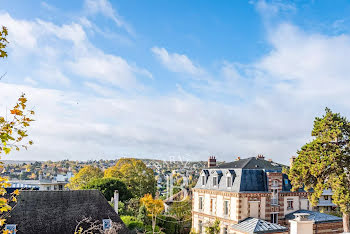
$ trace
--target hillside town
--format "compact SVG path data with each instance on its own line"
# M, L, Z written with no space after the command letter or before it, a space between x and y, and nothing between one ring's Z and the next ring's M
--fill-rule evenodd
M231 162L217 162L216 157L210 156L207 162L165 162L158 160L141 160L124 158L111 162L99 161L80 163L67 161L55 162L7 162L3 174L9 171L18 172L21 179L21 173L39 174L38 178L29 178L19 180L15 177L9 180L10 186L6 189L10 192L17 189L24 192L19 195L18 206L9 220L14 220L20 233L22 226L34 233L44 227L34 225L29 227L17 216L24 212L29 220L33 217L40 219L48 219L48 215L38 218L49 210L41 210L42 214L36 214L26 213L33 209L20 202L29 199L37 199L42 200L42 196L48 196L45 201L49 203L63 199L74 199L59 196L74 196L73 191L81 191L78 196L87 197L83 199L75 198L75 206L85 199L104 199L109 210L114 207L113 211L117 216L115 225L122 225L124 229L122 233L131 232L142 233L151 229L152 222L146 215L148 211L141 201L146 197L149 192L158 200L161 208L154 228L157 233L205 233L206 228L216 222L221 233L250 233L251 229L256 233L307 233L307 229L314 233L341 233L343 229L343 222L337 206L332 203L332 190L325 190L317 203L314 207L308 199L309 192L302 189L291 191L292 185L287 175L282 172L287 165L283 165L266 158L262 155L248 158L238 157ZM123 166L130 164L132 170L140 170L135 165L139 163L144 168L150 169L151 173L146 175L151 178L133 178L126 180L129 175L125 175L117 179L107 175L119 164L123 161ZM136 183L132 180L139 180L141 194L134 194L135 187L126 185ZM67 226L53 227L52 231L72 228L74 224L67 222ZM92 171L83 173L86 168L94 168L101 173L94 178ZM102 219L104 213L99 213L99 217L94 214L93 219ZM147 186L149 180L153 180L152 185L143 190L142 186ZM78 167L72 167L67 165L80 165L82 169L72 172ZM68 204L64 209L72 209L73 204ZM119 180L125 182L118 185L113 183ZM85 177L83 181L73 179L79 177ZM92 195L91 189L97 189L96 194ZM135 176L130 170L125 172ZM99 201L94 200L89 204L94 204ZM291 165L296 157L290 159ZM70 186L75 182L77 187ZM43 208L49 204L42 204ZM292 232L300 229L304 231ZM52 196L48 195L52 190ZM102 192L103 196L97 195Z
M350 106L349 101L350 2L345 0L332 1L294 0L193 1L85 0L65 1L51 0L2 0L0 14L0 233L9 234L350 234Z

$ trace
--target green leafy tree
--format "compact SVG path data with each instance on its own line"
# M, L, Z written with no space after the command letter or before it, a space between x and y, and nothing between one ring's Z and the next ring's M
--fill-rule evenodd
M171 206L169 212L169 213L175 217L179 226L180 232L181 234L183 231L184 225L190 223L191 221L191 215L192 215L191 211L192 207L192 203L188 196L184 200L180 201L174 201Z
M326 108L325 113L322 117L316 117L314 123L312 134L313 140L305 145L298 151L298 155L292 164L291 168L287 172L293 186L293 191L303 187L307 191L314 190L309 196L311 203L315 206L319 199L325 189L332 189L333 194L332 199L333 203L339 207L343 215L343 224L344 232L349 232L350 195L350 125L349 121L338 113L333 113L330 109Z
M150 220L148 216L147 215L147 210L145 205L141 205L139 209L139 210L137 218L139 220L146 225L149 225L150 224Z
M215 223L210 223L209 225L205 227L205 233L208 234L219 234L220 232L220 220L217 219L213 222Z
M88 165L84 167L73 177L68 185L67 184L68 188L75 190L77 189L81 189L91 181L95 179L102 178L103 176L103 172L99 168Z
M115 178L98 178L92 180L85 185L82 186L82 189L98 189L105 197L109 202L114 195L114 191L118 189L119 195L119 200L123 202L131 198L132 195L123 182Z
M146 194L150 193L150 194L154 195L156 190L156 182L153 170L147 167L141 160L130 158L123 158L119 159L115 166L109 168L105 170L104 175L106 177L114 177L119 179L125 183L131 190L133 197L139 198Z

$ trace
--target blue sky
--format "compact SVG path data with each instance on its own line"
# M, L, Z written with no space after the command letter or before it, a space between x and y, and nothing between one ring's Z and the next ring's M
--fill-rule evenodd
M36 120L31 132L35 145L27 151L10 155L16 159L76 159L83 160L127 156L170 159L206 160L209 155L216 155L219 160L231 161L237 156L246 157L261 154L284 163L309 139L313 118L322 114L326 105L349 117L350 107L348 103L349 68L346 55L350 52L349 22L350 4L344 1L221 1L219 5L216 1L131 1L86 0L82 1L1 1L0 24L7 26L9 30L9 58L0 66L0 72L8 72L0 84L0 112L4 113L21 92L25 92L37 113Z

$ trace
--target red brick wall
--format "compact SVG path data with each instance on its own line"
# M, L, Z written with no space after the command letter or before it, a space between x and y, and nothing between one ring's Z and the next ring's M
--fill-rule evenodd
M329 234L342 233L343 231L343 225L342 221L338 222L320 223L313 225L313 229L315 234ZM283 222L279 224L289 228L290 231L290 223L287 221L289 220L283 220Z
M343 225L342 221L340 222L322 223L318 224L314 224L313 230L314 228L314 233L320 234L318 233L327 234L342 233L343 231Z

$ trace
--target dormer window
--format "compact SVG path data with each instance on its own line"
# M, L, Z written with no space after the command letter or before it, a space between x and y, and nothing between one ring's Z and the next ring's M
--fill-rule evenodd
M217 186L217 177L213 177L213 186Z
M206 185L205 184L205 176L203 175L201 180L202 182L202 186Z
M231 187L232 185L232 178L231 177L227 177L226 182L227 180L227 187Z

